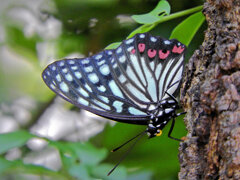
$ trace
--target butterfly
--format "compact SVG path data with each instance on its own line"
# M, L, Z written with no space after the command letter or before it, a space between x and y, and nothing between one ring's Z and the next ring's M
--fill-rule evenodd
M137 34L131 38L123 41L119 47L115 49L101 51L95 55L85 58L67 59L56 61L46 67L42 74L43 80L50 89L63 98L78 107L86 110L103 117L120 122L147 126L147 132L150 138L161 134L161 131L169 121L178 115L175 111L180 108L175 96L178 92L184 68L184 56L186 49L185 45L174 39L172 40L165 39L158 36L153 36L148 33Z
M78 107L103 117L120 122L139 125L146 125L146 132L150 138L162 135L162 130L172 118L172 124L168 134L170 138L179 140L171 136L175 121L175 118L183 113L176 113L180 107L175 97L178 93L184 68L184 57L186 50L186 46L177 40L174 39L170 40L162 38L158 36L153 36L148 33L140 33L129 39L123 41L116 49L104 50L92 56L84 58L68 59L61 60L54 62L46 67L42 74L43 79L47 86L58 95Z

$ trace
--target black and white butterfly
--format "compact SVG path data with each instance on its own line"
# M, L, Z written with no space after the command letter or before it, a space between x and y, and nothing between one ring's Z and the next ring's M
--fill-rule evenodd
M121 122L147 126L146 134L147 132L150 138L161 135L161 131L170 120L173 119L172 127L169 132L169 138L174 125L174 118L181 114L176 112L179 107L176 97L182 77L184 66L184 54L186 49L185 45L174 39L170 40L156 36L152 36L148 33L137 34L131 38L123 41L119 47L115 49L102 51L92 56L86 58L66 59L54 62L46 67L42 74L43 79L49 88L66 100L80 108L84 109L93 113L109 119Z

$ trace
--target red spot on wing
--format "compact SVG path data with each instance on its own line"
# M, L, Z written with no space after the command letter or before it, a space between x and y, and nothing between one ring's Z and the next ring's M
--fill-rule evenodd
M141 43L139 43L138 46L139 53L140 51L141 53L144 52L145 48L145 44Z
M168 56L170 52L168 49L165 53L161 50L159 50L159 58L162 59L166 59Z
M177 48L176 44L172 50L173 53L178 53L179 54L183 52L184 48L180 46L178 47Z
M131 52L133 54L135 54L136 50L134 49L132 49Z
M151 58L155 57L156 53L156 50L154 49L149 49L148 52L147 52L149 57Z

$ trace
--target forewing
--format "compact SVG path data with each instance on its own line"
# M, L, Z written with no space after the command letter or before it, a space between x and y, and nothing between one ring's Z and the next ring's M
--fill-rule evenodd
M145 124L149 116L144 110L140 108L130 100L126 96L124 92L121 89L116 83L112 75L109 65L111 59L112 53L111 49L108 51L104 51L94 56L88 58L80 59L68 59L57 61L51 64L43 71L42 76L46 84L57 94L76 106L84 109L101 116L114 120L130 123Z

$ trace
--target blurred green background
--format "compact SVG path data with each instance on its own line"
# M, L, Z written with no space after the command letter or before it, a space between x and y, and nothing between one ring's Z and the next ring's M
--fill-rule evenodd
M111 176L105 176L108 172L118 161L123 154L127 152L128 146L114 153L110 153L111 150L140 132L147 127L117 123L99 117L75 107L57 97L47 87L41 79L41 73L45 66L55 60L70 57L84 57L100 51L113 42L123 41L134 29L141 26L132 20L131 15L148 13L157 5L158 1L150 0L45 0L0 0L0 129L0 173L0 179L122 179L133 180L137 179L170 180L177 179L177 174L179 170L178 155L178 148L179 142L170 139L166 136L170 126L166 127L162 136L148 140L146 136L138 143ZM158 25L152 30L151 34L169 38L172 31L185 17L181 17ZM194 0L168 0L171 7L171 13L177 12L201 5L204 1ZM205 23L189 45L186 57L186 61L200 45L203 39L203 31L206 27ZM187 134L182 117L178 117L176 123L173 136L179 138ZM10 134L2 133L17 132Z

